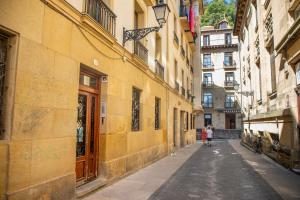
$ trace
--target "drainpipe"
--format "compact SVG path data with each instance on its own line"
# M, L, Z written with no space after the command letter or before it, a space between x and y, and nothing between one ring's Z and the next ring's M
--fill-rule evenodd
M243 98L242 94L243 90L242 77L242 72L241 68L242 66L241 59L242 61L241 56L241 47L240 38L237 40L239 41L238 48L239 54L240 72L240 83L241 91L240 95L241 101L241 121L242 135L244 130L243 114Z
M168 87L166 87L166 132L167 148L167 154L169 154L169 96ZM167 47L167 56L166 54L167 59L167 63L169 63L169 50L168 52L169 46L169 24L168 21L166 25L166 29L167 45L166 43ZM169 84L169 80L170 80L168 76L168 73L167 73L166 74L168 78L167 79L168 84ZM166 4L168 4L168 0L166 2ZM167 72L167 69L166 71Z

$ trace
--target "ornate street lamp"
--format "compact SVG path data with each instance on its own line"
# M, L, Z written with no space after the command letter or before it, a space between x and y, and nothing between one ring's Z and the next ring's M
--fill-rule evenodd
M127 41L132 40L137 41L143 38L150 33L155 31L158 32L160 28L164 27L163 26L167 21L167 20L170 10L167 4L162 0L158 0L156 5L152 7L154 11L156 19L159 25L160 26L145 28L129 30L125 30L127 29L123 28L123 47Z

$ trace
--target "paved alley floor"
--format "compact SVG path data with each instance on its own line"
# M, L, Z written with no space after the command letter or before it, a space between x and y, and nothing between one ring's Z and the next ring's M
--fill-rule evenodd
M263 155L256 154L246 149L239 144L239 140L220 140L214 142L212 147L202 146L198 144L181 149L176 154L176 156L169 156L108 187L94 193L86 198L86 200L100 199L107 200L142 200L146 199L155 200L179 200L192 199L215 200L248 200L252 199L259 200L296 199L300 199L300 176L293 173L277 164Z

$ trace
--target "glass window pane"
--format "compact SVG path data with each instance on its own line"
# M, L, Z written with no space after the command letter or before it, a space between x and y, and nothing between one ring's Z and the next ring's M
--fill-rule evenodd
M87 96L85 95L81 95L81 93L78 97L78 105L77 112L78 110L77 119L77 140L76 151L76 155L77 157L86 155L85 154L86 148L85 144L86 136L86 116L87 108L86 110L87 102Z

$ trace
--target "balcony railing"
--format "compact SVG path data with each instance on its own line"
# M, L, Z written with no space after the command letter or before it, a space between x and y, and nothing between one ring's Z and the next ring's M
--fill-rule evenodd
M181 91L183 96L187 95L186 94L186 91L184 87L181 87Z
M209 68L207 69L212 68L214 67L214 64L211 62L204 62L203 64L203 68L205 69Z
M180 50L181 48L181 54L184 58L185 56L185 51L182 45L181 44Z
M235 81L228 81L230 80L226 81L225 80L224 85L227 87L234 87L235 83Z
M221 46L220 47L226 46L224 47L230 46L228 47L237 46L238 42L238 39L236 38L232 38L231 40L221 39L210 39L209 41L205 40L203 40L203 44L202 47L205 48L209 48Z
M236 67L236 62L234 61L225 61L223 62L224 68L227 68Z
M188 17L189 9L189 7L185 5L180 5L180 13L179 11L180 17Z
M264 23L265 31L265 41L268 41L273 35L273 19L271 11L266 18Z
M179 84L176 80L175 83L175 89L179 94Z
M203 103L203 107L206 108L212 108L213 106L213 101L204 101Z
M179 45L179 40L177 35L175 31L174 32L174 40L177 45Z
M215 82L211 81L204 80L202 84L204 87L211 87L215 84L213 83Z
M137 41L135 41L134 44L134 54L135 54L141 58L147 65L148 62L148 50L141 42Z
M101 0L86 0L86 13L89 15L95 20L105 29L114 36L115 36L116 28L116 16L105 3Z
M164 80L164 67L160 64L158 60L156 60L156 66L155 71L156 73L160 78Z
M235 102L233 101L225 101L224 105L226 109L227 108L235 108Z

